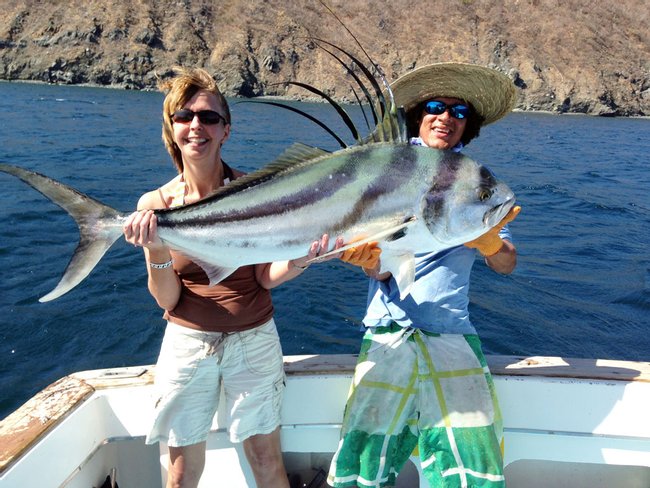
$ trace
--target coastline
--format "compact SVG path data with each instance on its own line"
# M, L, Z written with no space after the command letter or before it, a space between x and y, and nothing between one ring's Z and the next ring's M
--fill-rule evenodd
M50 86L92 88L120 91L149 92L156 93L160 91L156 89L148 87L140 88L134 88L117 84L105 85L94 83L81 83L77 84L59 83L54 83L37 80L14 80L0 79L0 83L7 83L28 84ZM603 114L595 114L577 111L573 112L569 111L565 112L552 110L527 110L516 106L512 111L513 113L554 115L563 116L579 116L613 118L640 119L650 119L650 115L638 114L629 115ZM232 100L252 100L256 99L273 101L315 103L325 104L328 103L319 97L280 95L262 95L250 97L238 95L231 96L226 97ZM334 99L340 104L350 106L355 106L358 104L343 100Z

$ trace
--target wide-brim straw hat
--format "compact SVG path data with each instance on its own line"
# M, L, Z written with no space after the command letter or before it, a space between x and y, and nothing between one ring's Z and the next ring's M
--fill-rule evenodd
M513 109L516 101L516 91L513 82L505 75L493 69L473 64L459 63L437 63L418 68L400 77L390 85L394 95L397 107L403 106L407 113L421 103L436 97L457 98L469 103L484 119L483 125L487 125L503 117Z

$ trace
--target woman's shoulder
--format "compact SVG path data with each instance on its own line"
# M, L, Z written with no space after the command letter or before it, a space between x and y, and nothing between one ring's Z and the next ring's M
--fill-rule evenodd
M235 168L232 168L233 174L235 178L236 179L246 175L248 173L239 170Z
M227 164L222 160L222 165L224 172L224 180L228 179L231 181L239 178L246 175L247 173L240 170L236 168L234 168Z
M172 206L179 192L184 192L184 182L182 179L182 175L178 175L157 189L146 193L141 196L138 202L138 210L149 209L157 209L168 208Z

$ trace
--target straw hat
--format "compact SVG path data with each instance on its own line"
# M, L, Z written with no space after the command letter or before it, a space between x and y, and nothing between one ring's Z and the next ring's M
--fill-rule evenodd
M418 68L400 77L390 85L393 92L397 106L403 106L407 113L421 102L438 97L457 98L470 103L474 108L485 120L483 125L487 125L503 117L513 109L515 103L516 93L514 85L508 77L496 70L472 64L458 63L437 63Z

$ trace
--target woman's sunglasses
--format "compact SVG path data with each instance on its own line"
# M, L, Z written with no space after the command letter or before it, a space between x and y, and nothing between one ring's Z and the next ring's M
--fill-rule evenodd
M457 119L464 119L470 115L471 109L466 105L458 103L450 105L448 105L441 101L435 100L426 102L424 106L424 111L431 115L440 115L448 110L451 116Z
M193 120L195 116L198 116L200 123L208 125L214 125L223 120L224 124L227 124L226 119L216 111L208 110L202 110L197 112L187 109L182 109L171 114L171 120L176 123L189 123Z

